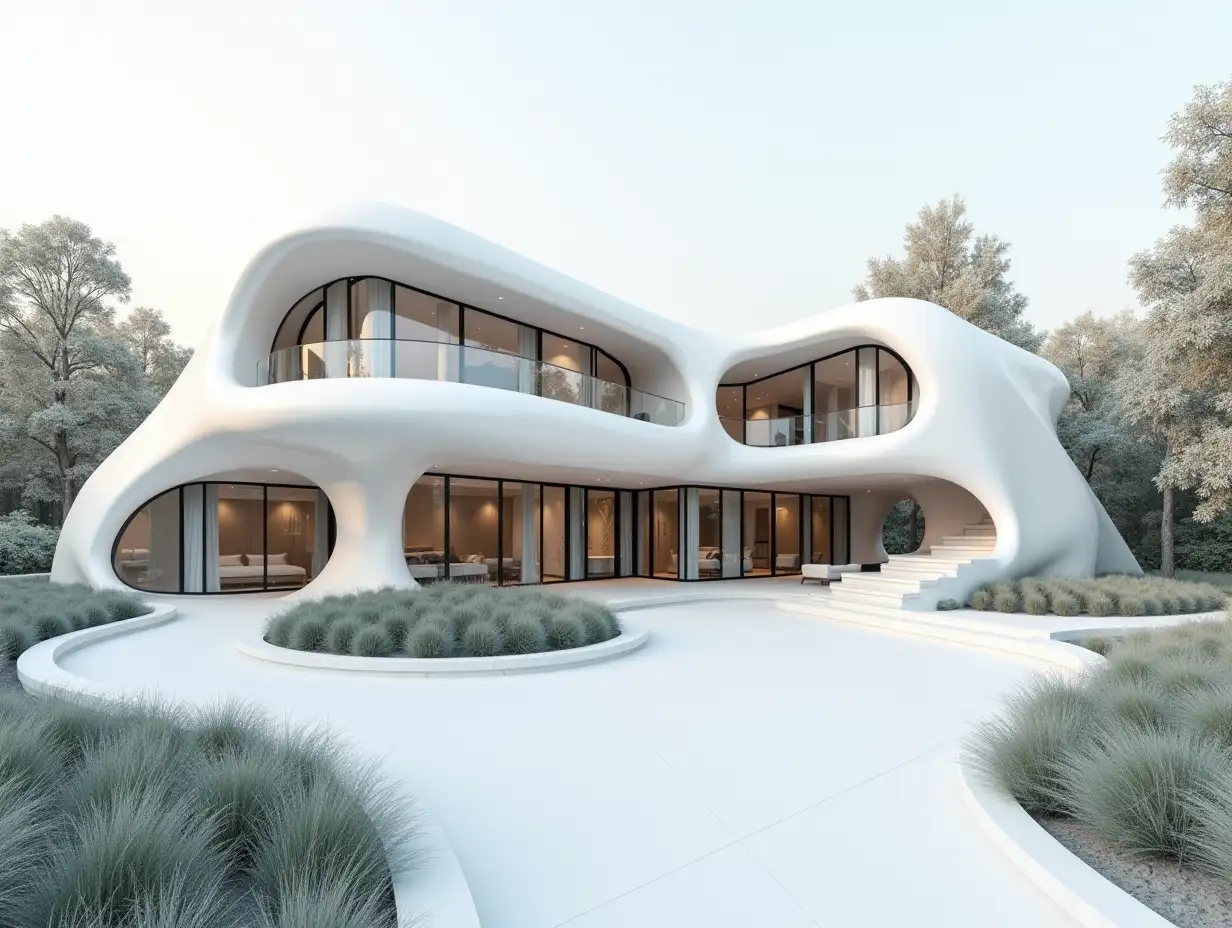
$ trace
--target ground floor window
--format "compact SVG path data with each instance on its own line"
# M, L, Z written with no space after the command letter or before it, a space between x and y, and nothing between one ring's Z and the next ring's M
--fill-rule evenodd
M168 491L148 502L129 519L117 540L113 553L113 566L118 577L129 586L151 592L176 593L217 593L299 589L318 575L328 559L331 545L331 509L323 491L307 486L212 482L187 484Z
M799 574L804 563L847 563L849 544L848 497L702 487L679 487L637 493L634 539L637 575L667 579L710 580Z

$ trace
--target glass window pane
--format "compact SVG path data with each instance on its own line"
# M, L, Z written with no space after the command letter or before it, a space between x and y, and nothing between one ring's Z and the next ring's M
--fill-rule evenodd
M498 486L496 481L465 478L449 478L449 534L448 573L451 580L465 582L488 582L495 579L499 562L499 513Z
M542 396L577 404L590 405L593 400L590 373L590 347L547 333L542 334L542 361L539 392Z
M323 299L322 290L318 288L305 296L293 307L281 323L273 344L273 351L304 343L308 339L302 338L300 334L305 322L321 304ZM316 339L321 342L323 337Z
M787 574L798 573L800 569L800 497L795 494L776 493L774 497L775 515L775 533L774 574Z
M392 285L389 281L375 278L364 278L353 281L350 292L351 326L351 339L388 339L393 337L392 298Z
M542 490L543 508L542 517L543 575L541 579L545 582L565 579L566 555L566 495L565 488L557 486L544 486Z
M830 560L831 554L831 501L829 497L823 496L812 496L811 555L811 563L827 564L834 563Z
M637 495L638 525L638 532L636 541L638 562L637 575L647 577L652 575L650 556L650 552L652 540L651 521L652 506L651 493L647 491L639 491Z
M267 489L266 583L268 589L297 589L305 585L313 576L315 543L317 539L318 492L315 488L281 487L272 486Z
M739 442L744 442L744 423L743 396L744 388L740 386L719 386L717 390L716 400L717 408L723 427L732 438Z
M458 342L459 307L453 303L398 285L395 289L395 338L402 339L454 344Z
M849 528L849 497L833 497L832 502L834 563L840 565L849 563L850 557L848 542Z
M115 548L113 566L120 580L138 589L156 592L180 592L180 492L178 488L161 495L147 504L130 520Z
M505 584L539 583L540 561L539 551L540 537L540 487L537 483L506 482L502 483L502 562L498 581Z
M526 384L522 381L527 365L518 363L521 356L533 357L533 329L477 310L466 309L464 320L465 346L462 377L464 382L513 391L526 390ZM529 354L522 354L530 348Z
M879 412L879 433L884 434L902 428L908 420L908 397L909 377L906 368L898 358L884 349L878 349L878 386L880 411Z
M743 504L743 535L742 557L745 562L744 575L749 576L770 575L771 568L771 494L764 492L745 492Z
M265 585L265 536L264 487L242 484L219 484L210 486L217 488L218 574L218 588L223 592L264 589Z
M653 564L653 575L659 577L677 579L680 573L678 551L679 542L678 497L677 491L673 489L653 492L654 508Z
M596 350L596 365L595 376L603 381L621 386L628 386L627 381L623 370L613 358L600 350Z
M814 364L814 441L838 440L855 436L853 414L849 411L857 407L856 392L856 382L855 351L849 351Z
M586 576L590 578L616 576L616 531L617 513L615 492L606 490L586 490L586 519L587 549Z
M403 531L404 556L412 578L418 582L432 582L445 577L446 547L445 477L425 475L420 477L410 490L404 510Z
M722 515L721 490L700 488L697 491L698 537L697 563L699 579L715 579L722 575L723 556Z
M745 393L745 418L757 424L752 428L758 433L754 443L764 446L779 446L801 444L804 440L805 391L808 387L809 367L801 368L748 384Z
M722 495L722 515L721 538L722 576L726 578L741 577L745 566L741 541L742 510L741 505L741 493L737 490L723 490Z

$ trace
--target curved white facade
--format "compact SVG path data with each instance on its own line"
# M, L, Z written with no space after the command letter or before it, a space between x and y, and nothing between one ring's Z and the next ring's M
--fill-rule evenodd
M893 501L912 495L922 506L927 525L923 551L991 516L996 545L902 603L923 609L996 577L1139 571L1137 563L1055 437L1055 421L1069 394L1065 377L1046 361L989 335L935 305L906 299L874 300L820 313L793 325L753 334L700 331L650 314L430 217L381 205L346 208L274 242L251 261L212 331L161 405L88 479L66 521L52 571L54 581L122 586L113 564L113 547L131 515L153 497L178 485L208 480L277 482L288 474L327 493L337 521L332 555L304 592L314 594L385 585L412 586L402 545L404 505L415 480L434 471L635 490L686 484L850 496L851 560L868 564L885 561L879 526ZM465 383L386 377L316 379L260 385L259 374L283 317L304 294L340 277L386 277L598 346L626 365L633 388L684 402L680 425L663 425L528 394ZM729 438L716 413L716 388L733 371L771 373L857 345L884 345L903 359L919 383L913 419L894 433L787 447L751 447Z

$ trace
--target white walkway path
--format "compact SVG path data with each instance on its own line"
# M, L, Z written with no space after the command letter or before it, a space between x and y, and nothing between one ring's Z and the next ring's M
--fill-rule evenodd
M484 928L744 926L1065 926L1066 917L1017 873L976 828L959 801L954 740L1034 667L1005 655L781 613L764 601L707 602L635 611L628 620L652 630L653 640L641 651L610 663L549 673L476 679L394 679L309 671L265 664L240 656L233 646L276 602L179 600L184 616L171 624L88 647L67 657L66 669L102 682L199 701L226 695L244 696L297 719L327 719L389 764L435 811L467 875Z

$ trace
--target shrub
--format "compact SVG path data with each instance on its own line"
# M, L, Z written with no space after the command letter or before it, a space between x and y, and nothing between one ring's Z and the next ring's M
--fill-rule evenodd
M1011 588L1000 590L993 595L993 606L996 611L1004 613L1012 613L1018 610L1020 603L1020 598L1017 592Z
M21 654L35 643L34 638L29 630L19 625L6 623L0 626L0 661L14 662Z
M352 654L352 645L360 627L355 620L343 619L334 623L329 627L327 635L329 652L336 654Z
M352 644L352 652L355 656L368 657L379 657L387 655L390 651L390 641L383 627L376 625L370 625L360 628L354 637Z
M58 530L35 522L32 516L22 509L0 516L0 575L42 573L50 570L59 534Z
M1122 615L1135 617L1145 615L1145 606L1142 598L1134 595L1125 595L1120 600L1120 610Z
M1148 681L1113 677L1109 675L1101 675L1092 683L1091 693L1097 703L1098 712L1104 724L1128 728L1137 728L1160 731L1166 727L1170 716L1170 705L1165 693L1154 684Z
M989 590L981 588L973 592L969 600L969 604L972 609L982 611L986 611L992 608L992 595Z
M444 658L451 656L453 643L452 638L441 624L430 622L423 622L409 634L406 646L407 653L412 657L419 658Z
M1089 743L1066 759L1065 779L1074 803L1074 815L1106 840L1131 852L1169 856L1183 860L1191 856L1199 821L1193 799L1227 767L1227 759L1221 748L1185 733L1128 728Z
M937 611L952 611L961 609L962 607L958 600L951 598L941 599L937 604Z
M503 643L500 631L492 621L481 620L475 622L465 629L462 635L462 649L467 656L488 657L501 653Z
M396 611L386 613L381 625L389 641L391 650L399 653L404 648L406 639L413 621L407 614L406 610L400 607Z

